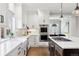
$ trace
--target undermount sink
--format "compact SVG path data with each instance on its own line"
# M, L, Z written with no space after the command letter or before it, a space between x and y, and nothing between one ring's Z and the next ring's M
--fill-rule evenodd
M59 41L70 41L72 40L60 37L53 37L54 40Z

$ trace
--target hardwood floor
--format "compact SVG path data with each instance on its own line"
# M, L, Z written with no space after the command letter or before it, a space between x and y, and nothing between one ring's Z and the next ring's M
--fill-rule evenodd
M49 51L47 47L33 47L29 49L27 57L28 56L49 56Z

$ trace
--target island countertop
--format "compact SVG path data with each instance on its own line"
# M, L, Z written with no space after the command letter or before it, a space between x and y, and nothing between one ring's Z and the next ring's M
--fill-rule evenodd
M67 36L69 37L62 37L70 40L72 41L58 41L54 40L50 35L49 38L50 39L62 48L65 49L79 49L79 37Z

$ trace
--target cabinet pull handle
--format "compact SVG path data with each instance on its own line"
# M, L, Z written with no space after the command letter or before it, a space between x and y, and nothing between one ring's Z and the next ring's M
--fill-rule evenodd
M26 51L24 49L24 55L26 55Z
M22 48L20 47L19 47L18 50Z
M21 52L20 50L18 53L18 56Z

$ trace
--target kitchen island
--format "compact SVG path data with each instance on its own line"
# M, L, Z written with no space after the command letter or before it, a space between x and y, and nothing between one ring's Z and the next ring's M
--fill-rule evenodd
M79 38L77 37L69 36L67 37L64 36L60 37L62 36L57 37L59 36L55 37L49 36L49 47L50 55L53 56L79 56Z

